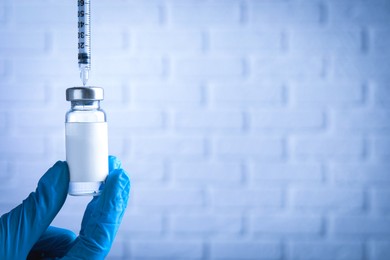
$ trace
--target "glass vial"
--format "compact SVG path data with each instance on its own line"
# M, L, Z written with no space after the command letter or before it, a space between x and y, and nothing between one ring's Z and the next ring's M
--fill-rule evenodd
M70 175L69 194L77 196L88 195L99 195L103 187L104 182L108 174L108 138L106 116L105 112L100 107L100 101L103 100L103 89L98 87L74 87L66 89L66 100L71 102L71 109L66 113L65 120L66 150L66 159L69 167Z

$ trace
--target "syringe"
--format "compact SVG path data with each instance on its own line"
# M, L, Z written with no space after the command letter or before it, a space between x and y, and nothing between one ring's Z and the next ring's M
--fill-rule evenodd
M85 86L89 77L89 73L91 66L91 47L90 43L91 39L90 28L90 0L78 0L78 61L80 73L80 77L84 86Z

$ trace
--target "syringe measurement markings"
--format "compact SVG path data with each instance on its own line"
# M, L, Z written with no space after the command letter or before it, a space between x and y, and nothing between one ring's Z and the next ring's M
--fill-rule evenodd
M89 7L90 1L88 0L78 0L78 22L79 36L78 34L79 42L78 46L79 52L78 56L79 62L80 76L82 80L84 85L88 79L88 75L90 68L90 58L91 60L90 51L90 6Z

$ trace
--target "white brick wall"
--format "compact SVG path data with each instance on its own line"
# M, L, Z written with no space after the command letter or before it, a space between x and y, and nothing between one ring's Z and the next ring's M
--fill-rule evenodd
M92 68L90 84L104 87L106 98L102 105L108 114L109 125L110 153L119 157L132 178L132 192L128 209L108 259L306 259L379 260L390 259L390 148L390 2L386 0L287 0L268 1L248 0L155 0L151 1L129 0L115 1L101 0L92 3ZM65 99L65 88L80 85L76 56L76 3L71 1L4 1L0 2L0 183L0 214L16 206L34 189L39 178L57 160L64 160L64 115L69 106ZM53 224L78 232L83 211L89 199L69 197Z

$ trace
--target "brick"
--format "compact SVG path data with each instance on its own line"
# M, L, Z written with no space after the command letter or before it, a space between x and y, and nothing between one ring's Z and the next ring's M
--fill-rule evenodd
M30 130L46 132L46 130L50 129L50 131L57 130L64 130L64 119L66 111L52 110L54 111L48 111L48 109L43 110L32 110L21 113L16 116L14 120L17 127L28 131Z
M321 217L317 216L304 216L294 215L290 216L272 215L268 215L266 216L256 216L251 219L252 230L256 234L260 234L283 235L281 236L290 235L317 235L321 233L322 229L322 221Z
M303 242L297 241L292 243L291 250L291 255L292 259L313 260L325 260L330 259L339 260L360 259L360 260L364 259L364 254L363 245L360 243L347 241L339 241L334 241L329 242L325 241L313 241Z
M4 76L6 73L6 65L7 65L5 61L6 60L0 60L0 76ZM1 87L2 82L0 85Z
M330 2L328 7L329 17L329 21L331 25L338 26L341 24L345 26L349 25L360 26L371 26L380 27L382 26L386 28L385 24L389 24L390 20L390 16L388 15L390 11L390 7L387 2L370 2L369 4L363 1L342 1L340 2L336 1L334 2Z
M265 83L255 84L248 84L240 82L235 83L237 84L228 83L224 84L216 84L211 86L210 94L211 96L210 98L213 103L219 106L225 106L229 107L234 106L250 107L254 106L257 107L261 107L265 105L274 104L281 104L283 101L283 89L281 85L269 82Z
M389 259L390 257L390 242L388 241L374 241L372 247L372 253L370 257L370 259L375 260Z
M79 72L77 70L77 65L75 68L75 72L74 79L76 84L77 82L77 85L70 85L69 82L69 78L63 77L54 81L54 80L45 84L46 96L46 100L49 106L50 105L54 110L54 108L60 110L64 112L68 111L71 107L71 103L68 101L66 101L66 89L70 87L79 86L83 85L82 84L79 76ZM43 86L44 80L41 80L40 84L42 84ZM106 98L106 94L105 92L105 96ZM102 103L105 104L105 102ZM47 80L46 78L45 81Z
M131 243L131 251L132 257L139 259L151 259L155 258L166 259L203 259L203 246L202 242L198 241L153 241L151 240L147 241L143 241L139 240Z
M229 78L241 78L244 74L244 64L242 58L232 58L228 57L216 58L212 57L208 58L209 57L205 58L179 58L174 61L173 66L173 74L177 77L185 77L208 78L216 79L220 78L224 79Z
M345 211L350 210L356 210L354 209L362 210L364 207L364 194L362 190L356 190L336 188L295 188L292 192L291 196L293 207L307 209L314 208L318 210L341 210Z
M32 184L32 189L35 189L38 182L41 177L59 160L61 160L61 158L57 158L54 160L47 159L46 161L30 160L22 160L10 162L11 167L10 167L12 170L12 174L14 174L19 178L23 177L23 181ZM26 169L28 169L29 174L25 174Z
M181 183L204 184L202 185L209 184L216 185L220 184L222 185L228 183L235 184L240 183L242 178L241 167L240 163L230 162L217 163L213 162L181 162L179 163L173 163L171 167L173 178L177 181Z
M339 183L348 184L356 183L364 185L365 184L377 184L390 183L390 177L388 173L390 169L390 163L334 163L329 166L329 171L335 181Z
M373 149L374 155L382 159L386 159L390 158L390 138L388 137L383 136L383 137L378 136L373 139Z
M261 52L260 53L266 52L269 53L276 53L280 52L282 48L281 44L282 40L282 35L280 32L269 30L250 30L246 31L242 30L233 30L211 30L210 35L210 41L209 45L210 51L214 53L219 52L226 52L230 54L235 53L243 54L256 52L255 53Z
M388 1L386 0L376 0L376 3L380 5L384 5L388 4Z
M213 189L211 192L211 196L210 200L212 205L216 207L230 207L253 208L261 208L272 207L276 208L281 206L283 199L281 190L279 189L264 188L260 190L252 189L247 190L245 189Z
M171 14L171 20L174 26L194 26L199 27L204 26L211 27L220 26L222 27L238 25L240 22L240 6L238 1L232 1L221 3L205 3L193 1L184 3L175 2L170 6Z
M45 87L43 83L38 81L30 81L24 87L16 83L0 83L0 101L4 104L9 104L17 103L20 105L21 102L25 103L29 103L36 102L43 103L46 97L45 92Z
M18 7L20 5L25 5L27 3L31 4L32 3L36 5L42 4L42 2L38 0L21 0L15 3L13 3L14 8L15 7Z
M73 56L75 62L77 59L76 54L77 56L78 47L77 32L75 26L77 25L73 23L72 24L74 28L64 28L61 30L56 30L50 33L50 50L52 50L54 54L60 56L69 55ZM95 32L91 30L91 38L94 40L91 43L91 50L95 50L95 40L93 36L95 36Z
M12 176L11 181L16 181L16 185L18 189L22 189L26 191L31 191L35 190L40 179L47 171L51 168L55 161L48 159L46 163L43 163L43 161L24 160L9 162L10 165L8 173ZM21 178L23 180L23 184L19 183ZM27 168L28 170L28 174L25 174Z
M53 130L48 134L46 135L49 135L48 141L46 142L47 150L47 159L49 159L55 161L59 159L65 160L66 156L65 145L65 137L64 128L58 128L57 130ZM34 134L40 135L38 131ZM50 131L49 129L48 132Z
M333 111L333 121L335 129L338 129L352 131L370 131L368 132L378 131L387 132L390 128L390 111L384 110L377 110L355 109L351 109L347 110L337 110Z
M237 216L209 214L210 215L184 215L174 216L172 219L172 228L173 232L180 234L198 235L221 234L239 234L242 229L242 220L240 216Z
M205 110L203 111L197 110L193 111L181 111L175 114L175 125L177 129L188 131L193 130L205 130L209 131L218 130L240 130L243 126L243 114L238 111L227 111Z
M8 194L5 196L0 196L0 201L5 203L14 204L13 208L14 207L22 202L29 194L31 192L35 190L37 186L39 180L45 173L55 162L49 159L45 158L46 161L41 160L37 160L37 156L22 156L18 155L13 157L7 156L1 156L6 160L4 165L4 169L2 169L2 161L0 161L0 177L3 184L0 194ZM3 180L2 176L3 174L5 178Z
M177 189L157 188L153 189L139 188L134 191L133 201L137 207L168 207L169 209L173 209L179 207L198 207L203 205L204 200L204 196L202 191L198 189L189 188L185 189Z
M280 138L270 137L264 138L266 137L221 137L216 140L216 153L222 157L237 158L278 158L282 157L283 153L283 143Z
M0 133L3 133L6 129L8 126L8 120L6 114L2 112L0 112Z
M55 162L59 160L65 161L66 159L65 135L65 134L64 134L63 129L60 131L58 131L51 136L46 144L46 161L49 160L53 162Z
M8 157L9 156L30 156L35 159L37 156L42 156L45 151L45 142L44 138L34 137L26 137L22 136L14 137L4 136L0 136L0 143L2 144L0 147L0 155Z
M315 182L321 182L323 177L322 176L322 170L320 164L312 163L255 163L253 166L252 180L256 182L265 183L271 182L278 183Z
M161 216L142 213L136 214L129 214L124 215L121 225L121 230L126 232L130 232L132 234L161 234L163 229L163 220Z
M0 23L3 24L6 20L6 13L5 2L3 2L3 5L0 5Z
M160 160L154 161L153 160L141 161L138 160L133 162L128 163L128 165L126 168L131 177L131 180L137 183L140 182L153 182L162 181L164 177L164 166L163 162L159 161Z
M125 50L125 33L118 28L113 28L112 26L108 28L102 27L93 28L92 36L93 38L92 42L91 42L94 54L93 55L97 54L106 55L111 54L118 53L118 51ZM114 40L106 40L108 39L116 39Z
M171 157L178 158L189 157L193 158L193 156L198 157L204 155L205 149L205 143L203 138L193 137L138 137L132 141L132 145L134 154L138 157Z
M112 111L109 115L109 123L117 128L133 129L161 129L163 125L163 114L158 110L126 110L122 109L119 111Z
M296 56L288 57L290 56L282 56L278 56L270 57L263 57L255 59L251 72L255 75L253 76L269 79L277 78L288 79L295 79L308 78L319 77L323 74L324 70L324 64L322 58L317 57L313 56L309 57L303 56L302 57Z
M0 160L0 178L1 180L5 179L9 176L8 171L9 171L8 169L8 165L7 161L3 160Z
M92 9L93 11L93 16L90 17L98 25L117 24L137 26L154 26L159 24L161 19L160 16L160 10L159 5L152 2L149 3L145 2L138 3L136 4L128 2L113 2L106 1L99 3L93 3Z
M332 229L332 233L339 235L352 235L361 237L370 236L388 236L390 233L390 227L388 224L390 220L389 217L377 216L376 217L372 216L340 216L334 218L331 224Z
M2 188L0 191L1 194L7 194L0 197L0 204L5 206L4 207L2 206L2 214L4 214L21 204L23 200L27 198L28 196L33 190L22 182L18 185L14 185L10 186L9 183L2 181L4 184L8 185L8 187ZM5 211L3 211L4 208Z
M299 27L290 30L289 47L289 52L298 55L310 55L319 56L325 54L348 55L357 55L362 52L362 40L361 31L357 29L341 29L337 30L329 29L321 29L312 25L313 28L309 27Z
M109 131L108 135L109 145L109 154L111 154L116 156L120 158L124 158L125 148L125 142L123 137L115 133L114 134L113 128L109 122Z
M387 75L390 68L390 59L381 56L375 57L371 57L347 56L342 58L340 57L335 58L331 61L330 74L334 77L354 77L362 80L366 78L377 77L383 77Z
M132 94L132 100L137 104L144 103L150 106L159 106L163 105L166 106L170 105L179 106L190 106L199 105L202 99L202 95L200 86L196 84L190 83L161 84L161 83L152 84L148 84L136 83Z
M73 4L65 2L61 3L60 2L52 3L33 3L29 2L29 3L24 2L23 4L19 4L12 7L9 17L9 21L14 24L20 24L26 27L40 24L46 25L48 24L53 25L57 25L65 26L71 21L68 17L74 17L76 20L76 16L75 9L77 7ZM75 21L72 25L76 25ZM22 14L24 15L17 15Z
M43 54L45 47L45 32L41 30L29 31L22 31L18 30L18 32L1 30L0 35L2 35L2 41L0 41L0 52L4 57L23 56L23 57L28 56L33 56L38 54Z
M372 53L375 55L380 55L387 56L387 58L390 54L390 52L388 48L386 47L390 45L390 30L388 29L378 29L380 30L375 30L374 33L372 43Z
M138 56L133 58L121 57L115 57L105 58L103 57L99 58L94 58L98 61L94 63L94 73L98 75L105 76L110 76L123 77L123 75L131 76L146 77L158 77L162 76L163 70L163 64L161 58L153 58L145 57L143 58ZM120 67L118 64L119 61Z
M373 84L374 90L374 95L375 103L381 107L386 107L386 108L390 107L390 85L386 79L384 77L383 79L379 79L375 80Z
M364 97L363 86L361 82L357 81L342 80L338 80L335 82L325 82L320 80L316 82L298 82L296 81L292 83L292 87L291 94L292 102L298 106L329 106L352 105L359 104L363 102Z
M280 259L282 254L281 245L277 242L268 242L246 241L212 241L210 249L210 253L213 259Z
M298 157L317 158L340 159L340 160L362 158L364 151L364 143L362 138L356 137L343 137L339 136L333 137L320 136L316 137L304 136L306 137L298 137L294 139L293 149L293 153Z
M167 31L147 31L144 30L140 31L136 31L134 38L134 48L137 52L156 53L186 53L190 52L199 53L202 49L202 36L200 31L194 30L183 30L175 31L171 30Z
M251 113L251 122L254 129L270 130L270 129L278 131L289 132L296 130L307 131L318 130L324 127L324 112L317 110L303 110L269 109L263 109L261 110L257 110Z
M299 3L285 1L269 2L266 1L262 2L258 2L254 1L250 7L249 12L249 22L261 26L272 26L273 29L276 26L281 26L285 27L287 25L292 26L296 26L304 24L319 24L321 21L321 14L320 5L315 2L313 3L308 1L298 2Z
M390 212L390 190L378 189L377 189L373 191L372 200L372 206L374 210L381 212Z
M25 58L21 59L17 58L13 59L13 72L16 78L33 78L37 79L44 77L49 77L57 79L62 77L66 77L77 76L78 74L77 68L75 66L75 59L71 59L67 57L63 57L56 59L55 66L53 64L53 59L45 57L38 58Z

